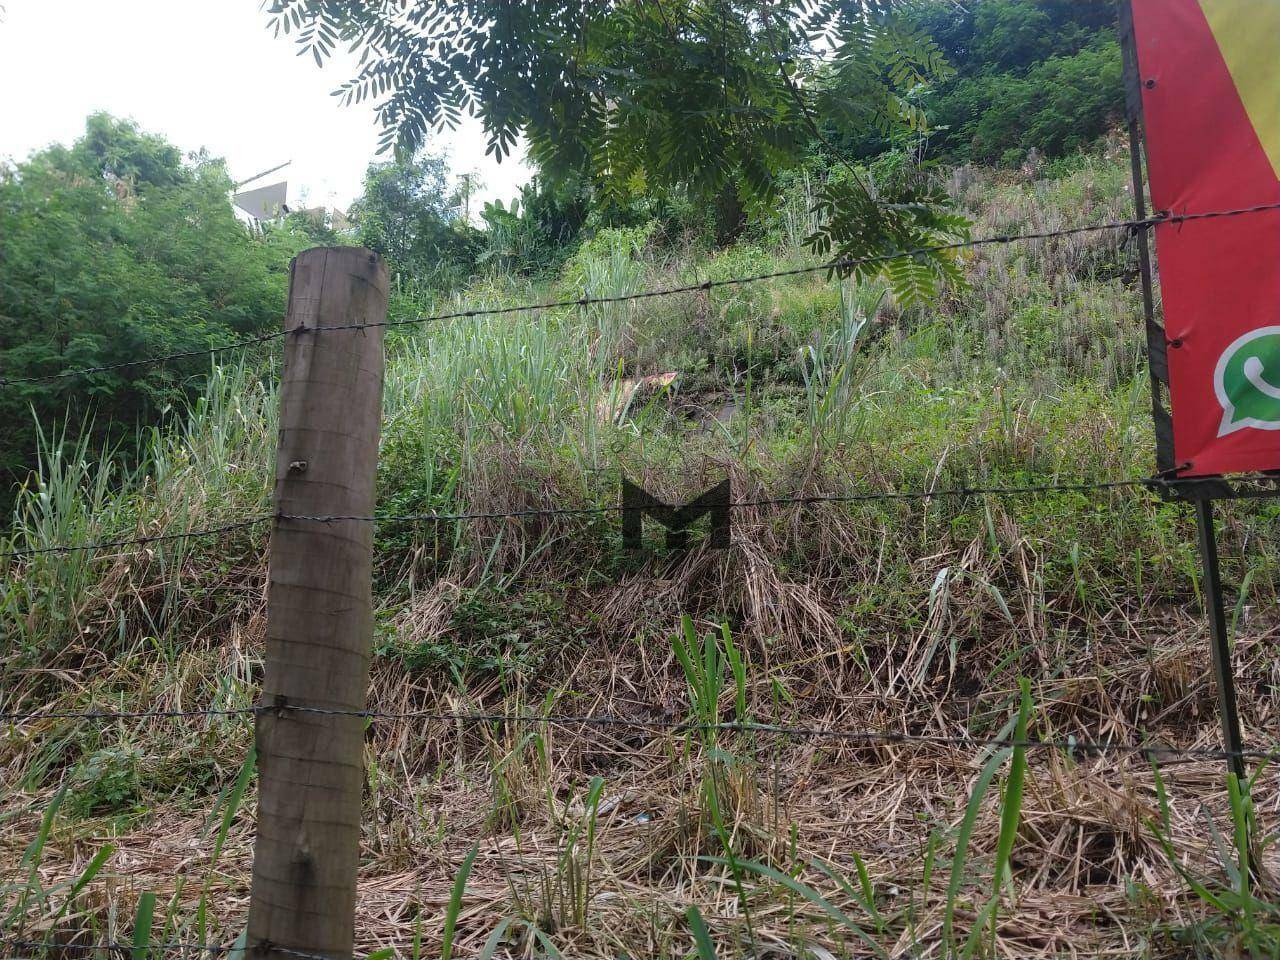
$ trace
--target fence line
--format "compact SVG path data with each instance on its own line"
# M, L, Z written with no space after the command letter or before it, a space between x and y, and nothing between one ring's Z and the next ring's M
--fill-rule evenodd
M758 736L832 740L853 744L944 746L972 749L1015 748L1101 755L1114 754L1213 760L1246 759L1269 761L1280 757L1280 750L1236 750L1143 743L1001 737L987 738L828 726L798 726L746 721L711 723L671 719L642 719L600 714L465 713L432 710L388 712L303 706L279 700L247 707L182 710L117 711L99 710L0 713L0 722L25 725L45 719L103 723L223 717L257 717L262 714L360 717L369 721L417 720L436 723L552 726L572 728L623 729L680 735L720 732ZM1151 217L1031 233L993 236L747 276L603 297L586 297L490 309L478 309L398 320L292 331L306 333L411 325L434 321L633 301L798 275L851 268L962 249L1115 230L1144 231L1152 227L1280 209L1280 201L1228 210L1186 214L1161 213ZM84 551L95 551L217 535L270 522L454 522L560 516L603 515L648 509L637 505L443 514L434 512L383 516L343 516L268 514L200 530L0 552L0 559ZM727 507L743 508L879 501L928 500L951 497L1002 496L1139 488L1168 489L1199 483L1221 483L1221 478L1185 478L1164 476L1074 483L875 492L754 499L728 502ZM223 353L291 336L280 332L213 347L34 377L0 378L0 386L42 382ZM188 950L219 954L237 951L235 946L196 943L128 944L61 944L30 940L0 940L13 948L90 952L101 950L139 951ZM301 960L330 960L326 956L256 940L248 949L276 953ZM1262 475L1240 478L1246 482L1276 484L1276 478Z
M0 377L0 388L27 383L38 383L157 364L246 348L293 335L349 330L416 325L432 322L481 316L497 316L536 311L643 300L807 274L852 269L938 253L1111 231L1137 231L1164 224L1176 224L1280 210L1280 200L1229 209L1191 213L1159 212L1151 216L1042 231L994 235L863 257L838 259L819 264L730 278L609 296L585 296L495 308L480 308L367 324L336 325L319 329L302 327L292 332L278 331L217 346L27 377Z
M165 942L146 945L109 941L90 944L22 939L0 939L0 945L19 950L33 950L64 952L89 953L101 951L117 951L134 956L149 956L159 951L203 952L217 954L226 954L235 951L234 945L185 942ZM86 931L70 929L46 931L51 935L80 936ZM8 957L4 960L22 960L22 958Z
M26 377L0 377L0 388L16 384L53 382L57 380L98 373L159 364L202 356L215 356L221 353L246 348L281 338L283 334L279 332L273 332L268 334L207 348L203 348L109 364L80 368L55 374Z
M0 945L21 949L38 949L62 951L89 952L104 950L116 950L127 951L132 955L139 952L146 954L159 950L201 951L215 953L229 953L235 949L233 945L189 942L164 942L147 945L109 941L91 944L68 943L25 939L0 939ZM50 934L61 934L69 936L81 935L86 931L70 929L59 931L46 931Z
M631 718L607 714L537 714L498 712L463 712L428 710L390 711L333 709L276 702L239 708L143 711L42 711L0 713L0 722L17 723L45 720L65 720L113 722L124 720L152 720L294 714L356 717L375 722L411 720L442 723L572 727L588 727L681 734L724 732L808 740L830 740L869 745L944 746L978 750L1008 748L1061 751L1088 754L1134 754L1153 758L1161 756L1214 760L1236 757L1267 761L1280 757L1280 750L1230 750L1206 747L1179 747L1167 744L1058 739L983 738L970 736L909 733L886 729L791 725L752 721L701 722L688 720ZM659 705L645 705L655 711L667 709Z
M234 944L218 944L187 942L164 942L152 944L140 944L110 941L102 941L92 944L70 943L24 939L0 939L0 945L21 950L34 950L85 953L104 951L127 952L130 957L150 957L158 951L200 952L221 955L249 951ZM305 960L334 960L330 957L268 943L256 944L259 949ZM79 936L85 932L79 929L46 931L51 935ZM388 949L403 949L413 945L401 944ZM25 960L25 958L8 957L3 960Z
M255 526L270 520L272 516L260 516L217 526L198 530L92 542L83 544L63 544L47 547L22 549L0 552L0 559L6 559L47 554L59 554L84 551L95 552L131 546L140 546L154 543L211 536Z
M0 560L42 555L100 551L176 540L201 538L253 527L272 521L389 523L396 522L473 522L486 520L565 516L597 516L649 511L644 505L612 505L592 507L538 507L515 510L456 513L427 512L368 516L342 515L264 514L217 526L196 530L73 544L66 544L0 551ZM1046 494L1144 488L1170 490L1223 482L1220 477L1188 478L1153 477L1015 486L969 487L852 493L829 495L801 495L731 501L723 505L730 509L819 505L827 503L918 501L986 496L1009 497ZM1257 483L1273 488L1280 477L1257 474L1232 478L1238 484Z
M24 939L0 939L0 945L21 950L35 950L65 952L90 953L101 951L119 951L133 957L154 955L158 951L202 952L222 955L240 952L248 953L248 947L241 948L233 944L219 944L184 942L166 942L151 944L140 944L111 941L102 941L92 944L70 943ZM303 960L333 960L333 958L320 954L297 950L270 943L255 944L259 949ZM51 935L79 936L85 931L70 929L46 931ZM413 944L400 944L382 948L396 950L412 948ZM25 958L8 957L3 960L25 960Z

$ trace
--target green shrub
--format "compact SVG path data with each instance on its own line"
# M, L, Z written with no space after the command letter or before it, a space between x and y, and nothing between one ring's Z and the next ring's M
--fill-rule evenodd
M964 80L936 104L935 122L953 127L947 139L958 156L976 162L998 162L1009 165L1021 162L1032 148L1047 156L1062 156L1087 145L1107 132L1122 117L1121 61L1117 42L1106 39L1074 56L1052 58L1037 65L1024 76L1006 73Z
M175 146L139 131L134 124L98 114L88 119L86 134L71 147L54 146L0 172L0 372L11 378L41 377L79 368L124 363L146 356L196 350L277 329L284 309L289 258L310 240L287 227L256 235L238 221L228 200L231 183L221 162L200 154L183 164ZM99 449L131 436L138 426L152 424L170 403L189 398L209 369L208 357L198 356L179 362L127 368L44 382L10 384L0 391L0 502L8 500L10 486L35 466L36 421L73 442L82 423Z
M121 814L131 812L140 800L142 791L139 754L135 750L119 747L99 749L88 755L75 767L70 776L69 803L73 812L83 816L107 813Z

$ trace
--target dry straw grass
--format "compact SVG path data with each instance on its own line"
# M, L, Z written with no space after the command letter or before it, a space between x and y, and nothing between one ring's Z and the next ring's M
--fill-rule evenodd
M476 849L456 923L453 956L475 957L502 918L516 918L498 955L588 957L683 957L696 950L688 910L696 906L723 957L950 956L979 926L979 951L990 956L1185 956L1189 950L1241 951L1241 915L1210 909L1183 872L1230 887L1232 817L1220 761L1168 760L1158 775L1141 755L1028 751L1017 821L1006 818L1018 757L1004 758L966 820L992 752L944 745L872 744L741 733L710 737L609 727L398 721L370 725L357 949L440 955L454 878ZM687 613L703 634L731 625L716 650L741 654L739 679L725 662L714 716L978 738L1008 736L1018 710L1018 677L1031 677L1030 737L1216 746L1217 718L1186 518L1176 509L1120 494L736 510L730 550L626 557L610 521L578 516L382 528L380 536L378 652L369 702L373 710L588 714L663 721L696 715L700 690L671 643ZM574 426L598 421L600 370L503 409L505 428L483 422L493 402L569 362L531 327L512 330L500 384L476 381L469 356L499 356L481 328L405 346L393 365L382 499L393 508L497 511L600 503L613 493L600 456L674 502L730 474L738 499L1038 476L1133 475L1147 457L1130 339L1113 321L1133 307L1103 239L985 252L968 265L972 285L940 306L941 323L882 304L861 358L857 415L833 435L803 423L802 389L778 352L766 377L749 351L719 369L695 371L592 437ZM17 935L79 929L83 939L131 940L138 903L154 893L167 940L232 940L245 920L254 818L253 786L237 807L231 790L252 740L242 719L79 725L47 719L0 729L0 917L27 893ZM4 708L247 706L262 670L264 546L248 532L224 541L128 552L89 563L11 565L4 576ZM237 388L213 455L198 430L114 502L139 533L263 504L271 396ZM1123 211L1115 170L1104 162L1053 187L960 171L952 187L991 227L1042 228ZM1268 744L1277 708L1276 621L1254 609L1275 596L1265 553L1233 619L1242 710L1250 743ZM732 340L743 302L701 302L691 325L680 312L626 315L629 335L688 326L682 357ZM826 318L844 303L814 280L766 296L767 323L786 330L805 309ZM1230 514L1225 543L1236 556L1275 528L1248 506ZM1269 770L1253 790L1260 837L1273 826L1280 794ZM35 866L39 896L26 875L41 816L68 786ZM637 376L663 373L673 357L655 336ZM69 899L66 887L109 845L101 870ZM687 415L728 395L745 398L720 418ZM1011 842L1006 878L992 877L1003 840ZM998 896L992 935L982 912ZM1261 872L1280 876L1269 846ZM226 844L213 854L228 809Z
M473 955L500 916L524 916L553 938L564 956L674 956L691 948L684 912L696 903L728 957L743 949L744 923L730 871L708 859L724 855L699 793L710 759L696 739L609 729L382 722L372 728L359 921L363 951L421 938L425 956L436 953L451 882L470 845L480 844L458 925L458 955ZM598 615L597 627L571 648L549 651L536 675L457 686L448 677L409 673L382 660L371 690L374 710L539 711L655 719L686 717L690 697L661 629L678 609L733 610L747 656L750 715L821 725L955 735L975 726L994 734L1007 718L1012 692L993 663L1028 636L1026 616L1007 624L982 612L982 642L925 664L924 652L941 619L966 616L977 597L953 593L948 614L924 618L917 632L890 631L854 652L831 623L830 583L787 581L749 522L728 554L700 552L650 578L648 570L580 594L573 607ZM816 859L853 878L855 851L864 859L887 928L875 939L888 954L938 954L947 893L940 877L982 757L964 749L913 745L867 746L742 736L721 746L734 757L724 795L736 855L791 872L872 928L858 902L806 862ZM1161 930L1190 923L1201 911L1150 831L1159 816L1152 771L1140 756L1078 756L1033 752L1012 868L1015 892L999 915L997 948L1008 955L1122 955L1159 946ZM210 868L212 931L228 937L244 918L253 808L247 802L217 865L209 864L209 806L180 789L196 752L212 756L212 783L227 782L250 737L240 721L170 722L84 732L50 720L6 735L6 782L22 784L56 741L138 748L148 799L134 815L60 817L40 865L42 886L79 874L104 842L114 845L109 879L89 884L59 924L127 935L134 902L143 890L178 899L175 917L194 916ZM1118 630L1053 661L1055 676L1037 681L1035 735L1132 740L1140 731L1173 744L1211 746L1217 738L1201 625L1190 611L1112 610ZM131 690L149 706L179 709L205 703L214 684L246 689L260 670L261 605L255 598L221 639L196 637L169 662L91 657L60 671L52 707L83 705L89 691ZM1167 765L1172 847L1184 863L1210 874L1219 870L1207 823L1230 833L1219 763L1201 761ZM807 943L836 952L860 948L816 906L772 883L752 883L752 931L763 955L793 955ZM591 863L591 900L578 922L551 891L582 858L565 865L565 840L582 819L581 796L592 775L606 782ZM462 589L442 580L397 613L397 626L411 645L446 640ZM10 792L0 833L0 861L17 865L58 780ZM1269 632L1257 625L1237 646L1242 690L1270 689ZM972 838L966 898L977 893L995 847L1000 811L990 797ZM1275 701L1250 697L1246 711L1252 742L1262 742ZM937 875L923 892L925 854L935 830L941 838ZM1279 799L1269 775L1254 794L1265 821ZM1160 643L1135 662L1135 638L1155 634ZM244 580L245 597L261 596L260 569ZM929 560L967 562L965 551ZM955 914L962 934L972 912Z

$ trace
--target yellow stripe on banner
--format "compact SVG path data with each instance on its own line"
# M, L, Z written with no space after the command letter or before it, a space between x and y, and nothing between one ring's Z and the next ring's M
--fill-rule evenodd
M1200 0L1201 6L1258 137L1276 173L1280 179L1280 0Z

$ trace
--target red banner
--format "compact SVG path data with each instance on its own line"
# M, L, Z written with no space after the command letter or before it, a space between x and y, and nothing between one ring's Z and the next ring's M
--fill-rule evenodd
M1176 462L1183 477L1280 469L1280 209L1240 215L1157 225L1155 234L1165 321ZM1187 214L1229 210L1280 201L1280 0L1132 0L1152 204L1156 211Z

